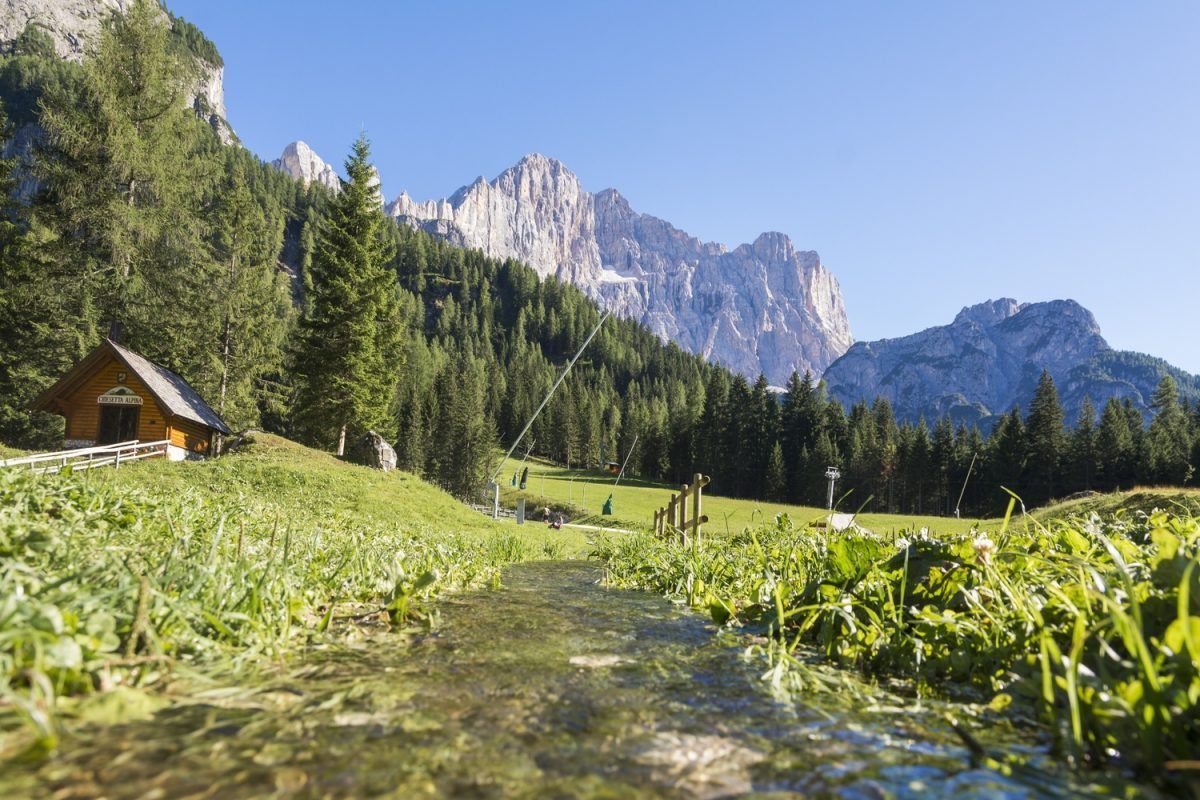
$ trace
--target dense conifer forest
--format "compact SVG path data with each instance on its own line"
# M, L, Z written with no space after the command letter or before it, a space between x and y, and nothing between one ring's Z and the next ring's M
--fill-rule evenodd
M209 126L179 100L196 77L196 57L218 64L221 56L196 28L141 1L106 25L98 50L82 67L57 58L47 37L32 27L0 61L5 140L22 126L38 126L31 164L12 157L2 165L3 222L0 226L0 440L28 448L52 448L61 438L61 419L26 412L23 406L107 334L188 378L235 429L257 426L332 450L343 425L352 438L372 428L394 442L401 464L465 497L481 489L502 445L511 442L601 313L580 291L521 265L453 247L384 218L371 177L369 141L354 142L346 163L348 182L337 196L318 186L303 187L237 145L223 146ZM843 410L810 376L794 375L782 395L761 378L752 382L661 341L634 321L608 321L527 438L534 452L571 467L621 459L632 449L631 470L645 477L678 483L697 470L711 475L718 493L808 504L823 504L826 466L841 466L844 507L939 514L996 512L1008 501L1003 486L1032 504L1090 489L1191 483L1200 457L1200 409L1181 400L1170 377L1158 387L1149 425L1129 403L1112 400L1067 421L1048 375L1026 409L1014 409L989 432L954 425L947 419L899 425L885 399Z

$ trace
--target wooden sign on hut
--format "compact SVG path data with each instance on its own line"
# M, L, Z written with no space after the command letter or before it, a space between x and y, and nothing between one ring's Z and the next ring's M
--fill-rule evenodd
M213 451L216 434L229 435L231 431L216 413L184 379L166 368L106 339L59 380L31 403L30 409L58 414L66 418L65 448L79 448L133 441L154 442L167 440L167 456L174 460L207 456Z

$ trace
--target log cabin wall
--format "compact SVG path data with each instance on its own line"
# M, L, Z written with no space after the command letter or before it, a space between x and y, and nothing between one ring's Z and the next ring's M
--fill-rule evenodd
M158 441L168 438L168 422L161 408L153 396L139 380L122 364L110 356L104 365L97 370L66 398L62 405L67 421L66 440L94 442L98 438L100 406L96 398L117 386L126 386L143 399L140 409L137 437L140 441ZM121 372L125 373L124 384L117 381Z
M171 421L169 438L172 445L183 448L192 453L208 454L210 448L212 433L210 429L196 423L176 417Z

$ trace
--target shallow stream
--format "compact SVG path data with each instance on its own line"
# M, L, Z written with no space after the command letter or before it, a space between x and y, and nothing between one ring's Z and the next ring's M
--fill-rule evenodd
M394 637L378 637L363 646L319 650L283 678L252 690L213 690L197 701L170 706L144 721L77 733L54 759L9 777L33 797L302 797L724 797L755 793L772 796L895 797L1056 797L1079 790L1053 762L996 734L978 733L988 751L1032 753L1030 765L1007 777L972 764L969 753L935 708L867 708L846 697L822 694L811 701L774 699L759 678L763 663L743 658L744 641L715 631L703 617L648 594L602 587L602 568L587 562L541 562L512 567L499 590L467 593L442 600L435 630L405 646Z

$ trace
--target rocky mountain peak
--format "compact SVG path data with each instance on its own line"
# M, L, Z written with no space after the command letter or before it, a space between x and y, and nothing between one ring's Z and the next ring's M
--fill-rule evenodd
M1025 304L1006 298L965 308L952 323L896 339L858 343L829 367L824 376L830 394L846 405L886 396L902 420L933 419L948 414L960 422L985 424L1017 405L1028 404L1042 370L1048 370L1057 384L1069 420L1075 420L1086 396L1098 408L1111 397L1128 398L1145 413L1152 391L1162 375L1171 372L1182 385L1195 386L1195 379L1141 354L1114 351L1104 339L1093 313L1071 299Z
M8 49L29 24L36 25L48 34L59 56L67 60L81 63L94 46L104 21L114 13L125 13L130 6L129 0L3 0L0 4L0 47ZM187 103L204 119L210 123L225 143L233 141L233 133L227 122L223 91L223 65L198 59L199 75Z
M341 190L341 181L335 169L316 154L308 144L300 139L287 145L279 158L271 162L273 167L299 181L306 186L314 182L327 187L336 193Z
M521 259L542 275L568 280L618 314L641 321L660 336L753 378L763 372L771 383L782 385L793 370L820 372L853 342L839 287L814 251L798 251L784 233L767 233L730 251L723 244L703 242L661 219L634 211L627 200L613 188L592 195L561 161L533 152L490 181L480 178L442 200L418 202L402 192L387 208L392 217L462 246L480 249L492 257Z
M1002 298L997 300L989 300L972 306L964 307L955 318L953 324L958 325L974 322L987 327L994 325L1020 312L1026 306L1011 298Z

